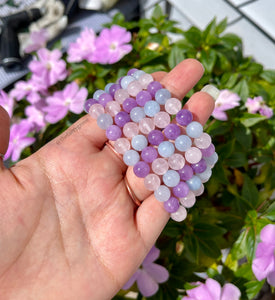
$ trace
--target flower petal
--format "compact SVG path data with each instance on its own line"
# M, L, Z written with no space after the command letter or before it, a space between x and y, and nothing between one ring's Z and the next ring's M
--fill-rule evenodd
M169 273L166 268L160 265L153 263L149 264L147 264L144 268L149 275L158 283L162 283L168 280L169 277Z
M220 300L221 292L221 288L220 284L216 280L209 278L208 278L205 283L206 286L209 292L209 294L213 297L210 299L216 300Z
M142 295L146 297L149 297L153 295L157 292L159 287L158 285L152 277L144 270L140 270L141 273L140 274L137 279L137 282L138 288Z
M201 283L200 284L200 285L194 288L187 291L188 296L197 300L205 300L207 299L212 300L212 298L205 284Z
M130 288L134 283L137 279L137 278L140 274L140 269L138 269L125 284L122 288L122 289L126 290Z
M275 225L273 224L269 224L265 226L261 231L260 238L261 236L261 241L265 243L272 244L270 245L275 245Z
M275 269L274 271L269 273L267 277L267 281L271 286L275 287Z
M160 254L160 250L154 246L153 246L145 258L142 264L143 265L147 265L145 264L151 263L156 260L159 256Z
M230 283L228 283L223 286L222 291L221 299L219 300L239 300L241 295L241 293L239 289L234 285Z

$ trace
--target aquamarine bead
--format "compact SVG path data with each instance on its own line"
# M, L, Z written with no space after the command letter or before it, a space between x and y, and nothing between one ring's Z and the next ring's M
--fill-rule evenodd
M139 70L135 72L130 76L133 76L137 81L141 75L145 74L145 72L141 70Z
M122 88L124 89L128 89L127 88L130 82L135 81L135 80L136 79L131 76L124 76L121 81L121 83L120 83Z
M154 195L157 200L161 202L167 201L171 196L171 192L169 188L168 187L164 185L160 185L158 189L154 192Z
M214 167L214 166L218 160L218 155L215 151L211 156L208 157L204 157L205 160L208 166L212 167L210 168Z
M104 89L106 93L110 93L109 92L110 87L115 83L108 83L105 87L105 89Z
M145 119L145 113L143 108L141 107L135 107L131 110L130 115L130 117L132 121L137 123L141 121L144 117Z
M140 156L138 152L134 150L130 149L131 150L126 151L123 156L123 160L125 164L129 166L133 166L140 160Z
M191 139L187 136L185 135L181 135L177 137L175 141L175 145L176 149L182 152L187 150L191 147L192 143Z
M191 179L187 180L186 182L190 190L194 191L198 190L201 186L202 183L200 178L198 176L194 175Z
M146 115L150 117L154 117L160 110L160 105L155 101L151 100L151 101L146 102L144 106L144 111Z
M186 132L188 136L192 138L196 138L200 137L203 132L203 126L198 122L194 121L190 123L189 123L186 128Z
M212 171L210 167L207 167L205 171L201 173L197 174L197 175L201 180L202 184L203 183L207 182L210 178L212 174Z
M93 99L94 99L98 100L99 96L104 93L105 93L105 91L100 89L98 90L96 90L93 95Z
M138 151L142 151L143 149L147 147L148 143L148 142L147 138L143 135L137 135L132 138L131 144L133 148L134 149Z
M170 187L174 187L178 185L180 181L180 176L178 172L174 170L168 170L163 176L163 181L166 186Z
M113 118L108 114L102 113L104 114L99 115L97 119L97 124L100 128L105 130L110 126L113 124Z
M156 92L155 96L155 100L161 105L164 105L165 104L167 100L171 98L171 94L169 90L162 88L164 89L160 89Z
M169 157L174 153L175 149L174 145L172 145L174 144L168 141L164 141L160 143L158 147L158 151L160 155L160 156L165 157Z

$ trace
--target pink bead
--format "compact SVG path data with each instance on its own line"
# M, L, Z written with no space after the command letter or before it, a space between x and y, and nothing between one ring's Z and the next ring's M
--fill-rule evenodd
M187 212L185 208L186 207L184 207L180 205L179 209L174 213L170 213L172 214L170 215L173 220L177 222L182 222L187 216Z
M139 123L139 130L144 134L150 134L148 133L155 129L155 125L153 120L150 118L146 118L142 119Z
M114 148L118 153L123 154L127 151L130 150L131 146L129 140L126 138L119 138L115 141L114 146Z
M130 122L126 123L123 127L123 132L124 136L128 138L132 138L138 134L139 132L139 128L137 124L133 122Z
M144 74L140 76L138 80L138 81L141 85L143 89L147 89L148 84L153 81L154 81L153 77L149 74Z
M185 164L185 160L183 156L182 155L178 153L175 153L171 155L168 160L168 164L170 168L175 170L179 170L183 168Z
M154 120L155 126L160 128L164 128L169 124L170 124L171 121L170 116L167 112L161 111L159 112L154 116Z
M89 115L90 114L92 118L97 119L99 115L103 114L105 112L104 108L101 104L97 103L95 104L94 104L90 107L89 111Z
M135 80L135 81L132 82L128 85L127 90L127 91L129 94L130 95L134 97L136 97L137 94L141 91L142 91L142 87L140 83L139 82Z
M119 104L123 104L124 100L129 97L129 93L126 90L122 89L118 89L115 93L114 98Z
M185 153L185 157L186 161L192 164L198 163L201 159L202 158L202 154L200 150L198 148L194 147L190 147Z
M201 149L205 149L209 147L211 143L211 139L210 135L209 135L206 133L202 133L200 137L199 138L195 138L194 141L195 146L196 146Z
M159 187L161 182L159 176L158 176L155 174L149 174L144 178L144 182L145 188L149 190L150 191L154 191Z
M152 170L155 174L159 175L163 175L168 171L169 167L167 160L166 160L163 158L159 158L155 159L152 163L151 168L152 166Z
M171 115L175 115L176 114L181 110L182 106L182 105L181 101L175 98L171 98L167 100L165 104L165 108L166 112L167 112Z
M193 192L191 191L190 190L186 197L181 198L179 199L181 204L182 205L187 208L188 208L192 207L195 203L196 202L196 198Z
M199 196L203 194L204 190L204 185L202 184L198 190L194 191L193 192L195 196Z
M106 113L108 113L113 117L119 112L121 111L121 107L119 103L115 101L111 101L106 104L105 109Z

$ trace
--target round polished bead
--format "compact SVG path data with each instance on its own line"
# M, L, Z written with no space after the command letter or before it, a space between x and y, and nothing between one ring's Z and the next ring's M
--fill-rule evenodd
M150 167L147 163L143 161L140 161L138 162L134 165L133 170L134 173L137 177L142 178L146 177L149 173L150 171Z
M134 80L136 79L131 76L124 76L122 79L120 84L123 89L127 89L128 86L131 82L136 81Z
M198 176L194 175L193 177L186 181L187 184L190 190L194 191L199 189L202 183L201 180Z
M167 112L171 115L174 115L178 113L181 109L182 105L181 101L175 98L171 98L167 100L165 104L165 108L166 112Z
M177 123L183 126L187 126L188 124L192 122L193 118L193 116L191 112L189 110L185 109L181 109L176 115L176 119Z
M199 149L195 147L192 147L187 150L186 149L185 156L186 161L190 163L190 164L194 164L198 163L201 159L202 158L202 154L200 150L201 149Z
M116 83L115 83L111 85L109 89L109 93L113 98L114 96L116 91L122 87L118 84Z
M199 196L203 194L204 190L204 186L202 183L200 187L198 190L193 191L193 192L195 196Z
M109 94L110 88L114 83L110 82L112 83L108 83L105 87L104 90L107 94L108 92Z
M102 105L104 108L108 102L113 101L113 99L111 95L105 92L106 93L103 93L99 96L98 101L98 103Z
M156 81L153 81L149 83L147 87L147 91L154 97L157 90L158 91L160 89L162 89L162 86L160 82Z
M143 75L146 74L145 72L141 70L138 70L136 71L132 74L130 75L133 76L137 81L140 77L141 76Z
M89 112L90 116L94 119L97 119L99 115L103 114L105 110L104 111L104 107L101 104L97 103L92 105L91 106L89 110Z
M151 95L148 91L143 91L143 90L139 92L136 97L136 101L138 105L143 107L145 104L147 102L151 100L152 100L152 96Z
M136 107L132 109L130 113L130 117L132 121L137 123L141 121L145 116L145 113L143 108L141 107Z
M174 153L175 149L174 144L168 141L164 141L160 143L158 147L158 152L160 156L165 157L169 157Z
M154 130L155 126L154 121L150 118L146 118L142 119L139 123L139 130L143 133L147 135L148 134L153 130Z
M131 75L137 71L139 70L136 68L131 68L127 73L127 75L131 76Z
M194 121L190 123L189 123L186 128L186 132L188 136L192 138L196 138L200 137L203 132L203 128L201 124L198 122Z
M164 202L164 208L167 212L171 213L175 213L179 208L179 203L178 199L174 197L170 197L167 201Z
M182 169L178 170L179 176L180 174L180 179L184 181L191 179L193 175L193 170L190 166L190 165L185 164L185 165Z
M148 142L147 138L143 135L137 135L133 137L131 141L131 144L133 148L134 149L138 151L142 151L146 146L147 148Z
M133 122L130 122L126 123L123 127L123 132L124 136L128 138L132 138L138 134L139 133L139 129L137 124Z
M155 189L154 195L157 200L161 202L167 201L171 196L171 192L169 188L168 187L164 185L160 185L158 189L156 191Z
M211 142L211 136L206 133L202 133L200 137L194 139L194 145L201 149L206 149L210 146Z
M159 175L163 175L167 172L169 168L167 160L166 160L162 158L159 158L155 159L152 163L152 170L155 174Z
M148 135L148 140L150 144L157 146L162 142L164 141L164 137L163 133L159 130L152 130Z
M121 107L119 103L115 101L111 101L106 104L105 109L106 113L110 114L113 117L119 112L121 111Z
M99 115L97 118L97 125L102 129L106 130L109 126L113 124L113 118L108 114L102 113L104 114Z
M116 126L117 124L119 127L123 127L126 123L130 122L130 117L128 113L123 111L121 111L116 114L114 119L115 119Z
M180 205L178 209L175 213L173 213L170 215L173 220L177 222L181 222L186 219L187 215L187 211L186 211L185 207L184 207Z
M170 116L167 112L161 111L157 113L154 117L154 122L156 127L160 128L164 128L170 124L171 120Z
M207 163L206 162L204 159L201 159L198 163L192 164L191 163L192 170L193 168L194 173L201 173L205 171L207 167Z
M180 180L180 176L178 172L174 170L168 170L163 176L163 181L166 186L170 187L174 187L179 184Z
M175 196L179 198L182 197L186 197L188 195L189 189L188 185L185 182L181 181L182 182L178 182L180 183L174 187L173 188L172 190L174 195Z
M116 125L110 125L106 130L106 136L109 140L114 141L115 141L119 138L121 137L122 133L121 128Z
M171 94L170 91L164 88L160 89L155 93L155 99L160 105L164 105L165 104L167 100L171 98Z
M129 97L129 93L125 90L123 89L119 89L115 91L114 98L119 104L123 104L124 100Z
M166 139L174 140L181 134L181 130L179 126L175 124L171 123L170 124L166 126L163 132L164 132L164 135L168 138Z
M152 163L153 161L157 159L158 155L158 153L156 149L153 147L150 146L146 147L142 150L141 155L142 159L146 162L148 163Z
M201 149L201 150L203 157L208 157L212 155L213 153L214 155L215 150L215 146L211 143L209 147L205 149Z
M96 90L93 95L93 99L94 99L98 100L100 95L104 93L105 93L105 91L100 89L98 90Z
M129 84L127 88L127 92L130 93L128 94L134 97L136 97L139 92L142 91L142 87L140 83L139 82L135 80L136 81L134 81L130 83Z
M147 89L147 88L149 84L150 83L155 80L153 79L152 75L148 74L142 74L138 79L138 80L141 85L143 89Z
M168 159L168 164L171 169L175 170L179 170L183 168L185 164L185 160L183 156L182 155L178 153L175 153L171 155Z
M144 182L145 188L149 190L150 191L154 191L158 189L160 185L161 181L159 177L155 174L149 174L144 178Z
M183 152L187 150L192 146L192 142L190 138L187 136L185 135L181 135L177 137L175 141L175 145L176 149L182 152Z
M120 85L121 88L121 82L124 76L120 77L116 82L117 83Z
M116 140L114 144L114 148L119 154L123 154L131 148L129 140L126 138L120 138Z
M86 100L84 105L84 109L86 113L89 113L89 110L92 105L98 103L98 101L92 98Z
M208 181L212 175L212 171L210 167L207 167L205 171L201 173L197 174L196 175L200 178L202 183L204 183Z
M188 194L184 197L179 199L180 200L180 204L187 208L192 208L190 207L194 206L195 202L196 202L196 198L194 194L195 193L189 190Z
M154 117L160 110L160 105L155 101L151 100L151 101L146 102L144 106L144 111L146 115L150 117Z
M204 158L208 166L212 167L210 168L214 167L214 166L218 160L218 156L216 152L214 152L211 156L207 157Z
M126 98L123 103L122 105L125 112L126 111L128 113L130 113L133 108L136 107L137 107L137 103L135 99L130 97L128 98Z
M138 152L134 150L130 149L131 150L126 151L123 156L123 160L125 164L129 166L133 166L140 160L140 156Z

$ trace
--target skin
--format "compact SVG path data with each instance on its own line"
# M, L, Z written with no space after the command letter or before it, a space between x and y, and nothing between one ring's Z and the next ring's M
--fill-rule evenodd
M0 159L0 286L1 293L0 299L83 299L99 300L112 298L135 271L157 239L169 218L168 214L150 192L145 189L142 181L133 174L132 168L127 168L121 161L108 147L104 146L106 139L104 131L97 126L96 121L87 115L71 126L68 130L26 159L19 162L10 169L6 169ZM203 66L195 60L187 59L174 68L170 73L158 72L153 74L155 80L159 80L176 97L180 99L196 84L203 74ZM207 121L214 107L214 99L205 92L198 92L191 97L185 107L192 111L195 119L203 124ZM4 110L0 108L0 152L5 153L7 149L9 130L9 119ZM129 196L125 184L125 175L136 196L143 202L138 209Z

